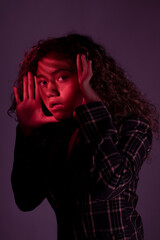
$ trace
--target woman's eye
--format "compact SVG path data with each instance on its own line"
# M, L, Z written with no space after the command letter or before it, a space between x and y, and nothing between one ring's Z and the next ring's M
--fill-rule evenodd
M63 82L66 78L67 80L68 76L60 76L59 78L58 76L58 81L61 82Z
M38 85L39 84L40 86L44 86L48 83L45 81L39 81Z

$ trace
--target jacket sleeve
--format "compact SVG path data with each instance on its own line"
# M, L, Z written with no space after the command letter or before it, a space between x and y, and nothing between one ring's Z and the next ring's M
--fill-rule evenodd
M146 121L137 117L133 116L129 116L124 118L120 123L117 129L113 126L112 118L106 106L101 102L95 102L84 105L82 105L76 109L76 115L86 140L86 143L91 144L93 151L92 161L90 171L90 177L92 193L96 199L110 199L117 196L119 194L126 188L131 181L137 178L139 171L151 148L152 138L152 133L150 128Z
M28 211L32 210L39 205L46 196L45 191L45 177L44 156L43 141L39 135L37 134L29 137L25 137L21 131L19 125L17 126L16 137L14 156L14 160L11 178L12 187L14 194L15 200L18 207L23 211Z

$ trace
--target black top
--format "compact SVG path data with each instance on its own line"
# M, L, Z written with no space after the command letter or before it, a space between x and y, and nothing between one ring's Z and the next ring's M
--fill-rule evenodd
M149 126L146 121L133 116L129 116L123 119L116 127L113 125L112 118L106 106L100 102L95 102L80 106L76 110L76 120L72 119L63 122L47 124L37 131L31 137L24 137L18 125L15 149L15 157L12 174L12 184L16 202L19 208L23 211L28 211L32 210L40 204L44 198L47 198L55 212L57 218L58 234L58 240L86 240L101 240L105 239L110 240L143 240L143 227L140 215L136 212L137 198L136 191L139 171L151 148L152 134Z

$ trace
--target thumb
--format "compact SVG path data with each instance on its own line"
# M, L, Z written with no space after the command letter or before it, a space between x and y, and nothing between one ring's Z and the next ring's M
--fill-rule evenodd
M54 116L44 116L42 120L44 124L45 123L48 123L59 122Z

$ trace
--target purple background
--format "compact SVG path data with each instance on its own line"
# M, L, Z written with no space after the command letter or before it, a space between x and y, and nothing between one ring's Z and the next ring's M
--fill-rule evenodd
M20 211L15 204L11 187L10 177L13 161L13 155L14 147L16 122L7 116L6 111L10 104L10 96L12 89L12 81L16 78L18 69L18 63L22 60L24 52L30 48L37 40L51 36L59 36L71 31L75 31L79 33L91 35L96 41L104 45L112 55L128 72L131 78L156 106L160 110L160 96L159 98L160 87L160 2L155 0L80 0L56 0L35 1L31 0L26 1L18 0L11 1L7 0L0 3L0 17L1 45L0 57L1 73L1 91L0 98L1 117L0 136L1 136L0 163L0 240L45 240L56 240L56 231L57 225L54 212L51 208L46 200L38 207L34 211L25 213ZM152 151L152 164L144 163L143 167L140 174L140 179L138 189L139 196L138 209L142 216L144 224L145 240L160 239L160 179L159 142L154 139Z

